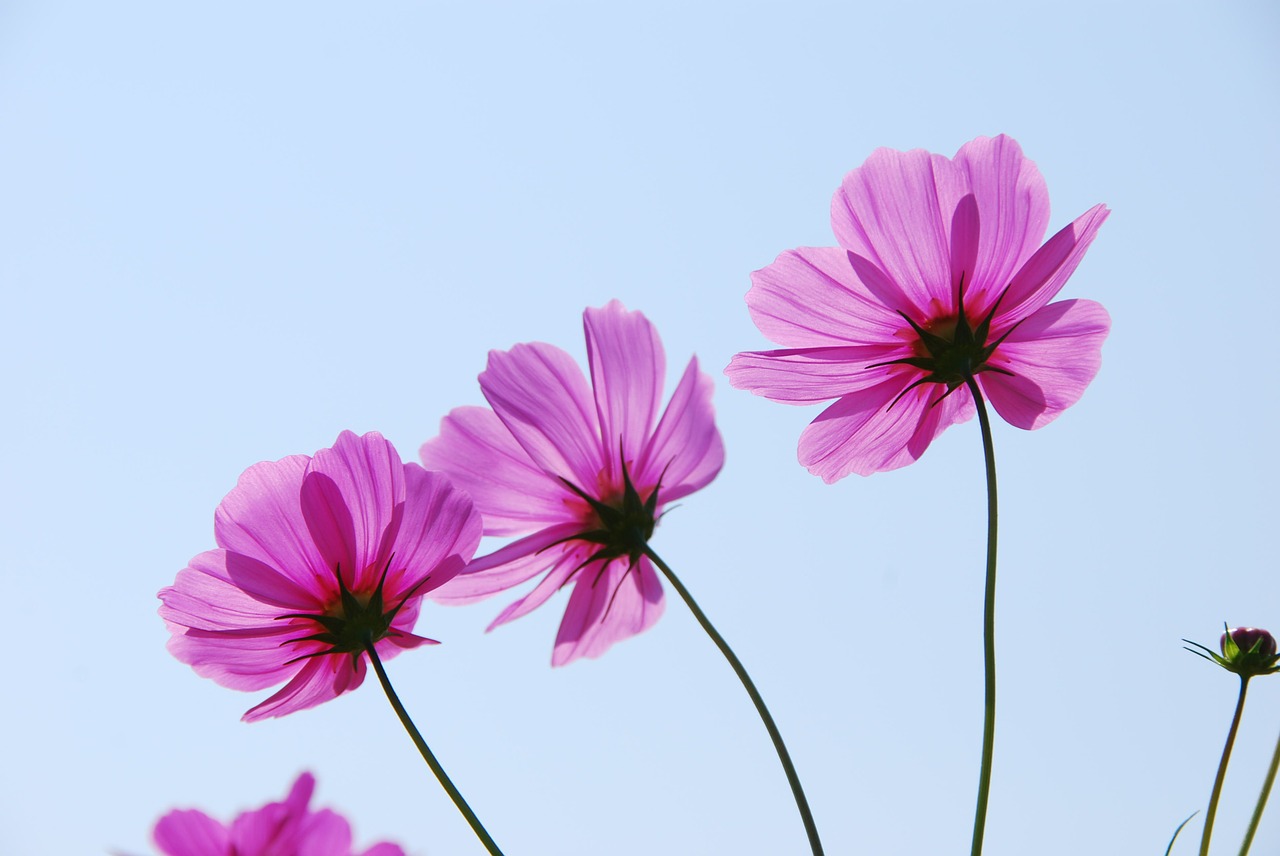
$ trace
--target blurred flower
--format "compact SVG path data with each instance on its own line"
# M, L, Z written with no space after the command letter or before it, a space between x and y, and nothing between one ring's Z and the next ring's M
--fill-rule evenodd
M153 832L154 842L166 856L353 856L351 828L346 819L329 809L312 811L307 808L315 786L314 776L304 772L298 777L284 801L267 804L260 809L242 813L228 827L199 810L175 810L161 817ZM404 856L404 851L397 845L383 842L364 850L361 856Z
M829 484L851 473L867 475L913 463L947 426L970 419L975 409L966 381L971 375L1005 421L1023 429L1041 428L1078 400L1100 367L1100 347L1110 327L1109 316L1099 304L1081 299L1050 303L1075 269L1109 211L1098 204L1040 246L1049 218L1048 194L1041 175L1012 139L1001 136L971 140L951 159L925 152L879 149L846 177L831 202L831 220L839 247L790 249L753 276L747 302L754 322L765 335L787 349L736 354L725 372L734 386L777 401L798 404L837 399L804 430L799 443L799 461Z
M553 651L553 666L603 654L613 643L649 628L663 612L663 592L655 570L642 552L664 505L708 485L723 464L723 449L711 406L712 382L692 358L665 410L660 412L666 363L662 345L649 320L614 300L602 309L586 309L584 319L591 388L570 355L545 343L520 344L508 351L491 351L479 385L492 408L459 407L442 419L440 436L425 443L420 452L425 465L445 473L471 495L485 519L485 535L526 536L475 562L432 597L442 602L468 603L518 585L545 570L546 574L531 592L504 609L489 629L529 613L570 581L575 583Z
M215 517L215 539L220 548L199 554L160 594L160 613L171 633L169 652L200 674L234 690L260 690L288 680L281 690L244 714L247 722L313 707L360 685L366 673L365 644L372 641L384 661L403 650L434 641L411 634L423 595L451 579L475 552L482 524L469 499L441 475L401 461L391 444L375 432L360 437L344 431L331 449L251 466L218 507Z
M1280 658L1277 654L1277 643L1272 634L1265 630L1249 627L1228 628L1220 638L1221 656L1205 646L1183 639L1198 650L1187 648L1191 652L1216 663L1224 668L1245 678L1280 672Z

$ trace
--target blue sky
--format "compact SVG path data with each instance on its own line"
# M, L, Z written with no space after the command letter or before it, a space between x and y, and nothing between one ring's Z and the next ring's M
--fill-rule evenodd
M1237 688L1233 678L1180 650L1182 636L1214 645L1223 621L1280 628L1276 553L1275 261L1280 13L1272 3L585 4L87 3L13 1L0 6L0 277L5 287L0 528L9 648L0 824L0 853L148 853L153 819L176 804L223 815L279 797L302 768L319 777L319 801L347 811L361 840L398 839L416 856L484 852L413 751L374 684L310 712L248 726L238 716L263 696L220 689L168 656L154 596L194 554L212 547L212 510L247 465L328 446L342 429L383 431L410 460L452 406L481 402L475 379L489 349L540 339L582 355L581 310L617 297L658 325L674 376L693 352L713 375L728 461L718 480L665 517L653 541L747 663L787 738L830 853L961 853L969 840L981 728L982 459L976 423L952 428L912 468L826 486L795 463L796 438L818 409L785 407L731 389L719 373L734 352L768 347L744 309L749 274L792 246L832 244L827 205L842 176L880 145L951 153L978 134L1010 133L1046 175L1056 229L1100 201L1114 211L1062 296L1100 300L1114 317L1101 373L1078 405L1040 432L996 426L1003 527L997 617L1001 692L987 854L1160 853L1175 825L1205 803ZM803 833L766 735L725 663L676 601L655 628L595 661L548 667L563 598L487 636L481 631L506 601L425 610L418 629L446 644L395 659L389 671L427 738L507 854L805 853ZM1221 849L1234 853L1280 727L1280 679L1255 682L1216 829ZM1280 850L1280 808L1271 808L1253 853Z

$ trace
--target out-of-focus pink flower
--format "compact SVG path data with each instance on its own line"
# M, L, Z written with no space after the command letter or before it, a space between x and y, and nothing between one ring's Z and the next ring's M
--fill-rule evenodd
M733 385L777 401L798 404L837 399L802 432L799 461L829 484L851 473L867 475L916 461L941 430L972 417L975 407L964 376L974 375L984 396L1008 423L1029 430L1045 425L1078 400L1100 367L1100 349L1111 322L1101 305L1084 299L1050 303L1077 266L1109 211L1102 204L1092 208L1041 245L1049 217L1048 193L1040 173L1013 139L1003 136L971 140L951 159L919 150L903 152L880 148L846 177L831 202L832 225L839 247L790 249L753 276L746 302L759 330L786 349L737 354L725 371Z
M344 431L331 449L251 466L218 507L215 517L215 539L220 549L200 553L160 595L160 613L171 633L169 652L200 674L234 690L260 690L287 681L282 689L244 715L247 722L310 708L360 685L366 673L365 642L372 640L381 659L390 659L400 651L434 641L411 634L424 595L454 577L477 549L482 523L470 500L443 476L402 462L392 445L376 432L360 436Z
M166 856L353 856L351 828L346 819L332 810L311 811L308 807L315 785L314 777L308 772L298 777L284 801L269 803L256 810L242 813L228 826L197 810L175 810L162 817L153 830L153 841ZM362 852L361 856L404 856L404 851L397 845L385 842L377 844Z
M583 312L591 386L573 359L561 349L542 343L519 344L509 351L491 351L479 384L492 409L461 406L442 419L440 436L422 445L424 464L445 473L470 494L484 516L486 535L525 536L474 563L432 597L442 602L465 603L511 588L545 571L545 575L532 591L506 608L489 628L525 615L571 581L575 584L553 648L553 665L563 665L579 657L598 657L614 643L651 627L663 610L663 593L656 572L642 552L664 505L706 486L721 469L724 454L711 403L713 383L692 358L664 412L661 407L666 362L661 342L649 320L616 302Z

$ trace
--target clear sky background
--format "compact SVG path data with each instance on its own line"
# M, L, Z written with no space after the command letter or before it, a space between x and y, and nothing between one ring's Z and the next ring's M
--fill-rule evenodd
M1115 211L1062 295L1100 300L1114 316L1101 373L1078 405L1040 432L995 427L1003 506L998 611L1000 702L987 855L1160 854L1176 824L1206 802L1237 690L1236 679L1182 650L1182 636L1215 646L1223 621L1280 629L1276 536L1280 7L1272 2L553 4L10 2L0 4L0 390L5 686L0 712L0 854L148 854L154 818L178 805L224 816L281 796L300 769L318 775L318 799L349 814L360 842L394 838L416 856L465 856L484 852L412 748L375 683L314 710L250 726L238 717L264 696L222 689L168 656L155 595L193 555L213 546L212 511L249 464L329 446L342 429L383 431L410 460L452 406L482 402L475 380L490 349L541 339L583 356L580 312L616 297L651 317L665 340L673 380L694 351L712 374L728 462L718 479L665 517L654 541L748 665L787 738L830 854L906 856L968 852L980 746L984 489L977 423L952 428L911 468L827 486L795 463L796 439L818 408L784 407L730 388L720 372L735 351L768 347L743 305L749 274L792 246L832 244L827 205L842 177L879 145L951 153L975 135L1012 134L1046 175L1056 230L1099 201ZM438 755L507 854L806 854L802 828L765 732L732 673L677 600L656 627L594 661L548 666L565 595L515 624L482 634L508 597L465 608L427 607L417 628L446 644L395 659L389 672ZM1255 681L1217 825L1220 853L1235 853L1280 727L1280 677ZM1280 853L1280 804L1265 818L1254 854ZM1194 853L1199 821L1174 853Z

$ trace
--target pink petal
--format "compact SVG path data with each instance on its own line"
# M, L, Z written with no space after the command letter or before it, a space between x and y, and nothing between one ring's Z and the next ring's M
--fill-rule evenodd
M278 626L275 617L285 611L294 612L315 608L315 601L304 593L285 608L283 602L274 599L269 602L232 581L224 565L230 556L224 551L215 549L194 557L188 567L178 573L173 586L161 590L159 596L162 601L160 615L167 620L184 626L210 630L238 629ZM232 554L239 563L255 563L258 570L266 567L247 557ZM275 572L267 568L263 574ZM283 579L276 573L276 580Z
M701 489L717 475L724 463L724 449L721 437L715 425L712 398L714 384L710 376L699 371L696 357L691 359L637 465L636 481L644 485L655 484L660 477L663 482L659 497L664 502L675 500Z
M915 355L909 345L895 343L828 348L791 349L760 352L745 352L735 355L725 371L734 386L779 402L800 404L835 399L847 394L879 385L890 376L897 376L902 370L891 366L871 366Z
M602 570L596 565L589 566L580 572L559 630L553 654L552 666L561 666L581 657L598 658L615 643L646 630L658 620L664 610L664 599L661 585L647 558L642 557L634 568L629 569L626 559L612 561Z
M286 640L297 635L296 629L282 623L273 635L264 630L214 632L196 629L183 629L170 624L171 637L165 646L176 659L191 666L197 674L228 688L246 691L262 690L278 684L296 674L300 667L296 663L288 664L288 660L299 653L294 646L286 644Z
M230 846L229 833L224 825L198 810L176 810L165 815L157 823L153 832L153 839L157 847L167 856L227 856Z
M508 429L490 409L475 407L461 407L453 410L441 421L440 435L421 446L421 459L426 468L443 471L461 488L468 493L483 516L485 535L521 535L549 523L564 522L577 516L564 502L565 487L536 466Z
M832 227L840 246L873 262L915 308L925 308L934 300L952 300L954 285L951 239L952 220L958 201L969 191L962 172L947 158L920 150L901 152L881 148L874 152L862 166L850 172L834 195L831 207ZM887 305L903 308L889 300Z
M846 395L824 410L802 433L799 448L799 461L812 473L830 484L852 473L863 475L899 468L918 460L934 437L947 427L971 417L974 405L964 389L934 405L944 390L939 385L928 384L915 388L890 405L913 378L904 374L871 388Z
M519 344L507 352L490 351L487 370L478 377L483 392L495 412L536 465L551 475L568 478L584 489L594 488L601 466L599 425L592 397L580 369L566 352L545 343Z
M1100 304L1086 300L1069 300L1050 304L1022 322L996 351L991 363L1014 373L1013 377L986 371L978 376L983 391L1001 417L1016 427L1033 430L1049 423L1079 399L1101 366L1101 347L1110 327L1110 316Z
M383 842L374 845L364 852L361 856L407 856L400 846L387 842Z
M356 565L351 569L356 589L374 585L389 554L392 541L395 537L405 495L403 464L394 447L378 433L371 432L359 437L345 430L331 448L316 452L307 474L319 474L330 478L339 492L335 495L329 490L309 490L312 480L304 481L302 499L305 514L313 510L317 515L314 519L308 515L307 522L320 528L312 530L318 545L326 545L325 558L336 562L344 540L351 536L342 517L344 507L350 515L354 531L354 541L344 546ZM320 513L325 507L332 513L332 520Z
M247 723L273 717L277 717L316 706L358 686L362 682L365 670L362 658L357 660L358 666L353 668L351 655L334 655L307 659L297 675L271 697L247 711L241 719Z
M1026 262L1012 279L993 326L993 334L1005 329L1016 320L1027 316L1047 305L1060 290L1079 264L1101 225L1110 213L1106 206L1099 203L1053 236Z
M591 554L589 547L575 545L564 549L554 560L545 577L528 594L507 606L486 628L486 633L503 624L524 616L544 603L565 585L575 573L585 573L587 569L575 571Z
M606 478L612 483L620 479L620 453L630 464L639 458L657 418L665 375L665 357L662 344L651 323L639 312L628 312L620 301L614 300L602 308L583 311L588 361L599 422L602 447L600 453L605 465Z
M902 320L894 310L908 306L901 294L892 295L888 303L872 293L853 270L848 252L839 248L800 248L781 253L772 264L751 274L752 286L746 299L753 321L765 336L776 343L790 347L822 347L881 340L893 335L901 326Z
M395 601L409 594L410 588L414 597L424 595L453 578L478 547L482 530L482 520L469 497L441 473L429 473L414 463L404 466L405 512L393 550L393 565L405 569L394 587L388 586L388 597ZM456 561L445 561L454 556Z
M514 542L486 556L474 560L449 582L431 594L432 599L443 604L456 605L472 603L520 584L556 564L564 549L554 545L583 531L582 523L569 523L550 527Z
M954 160L965 177L969 190L975 200L979 231L972 266L966 264L966 293L996 295L1008 284L1022 263L1034 253L1043 238L1049 219L1049 197L1044 181L1034 163L1025 157L1016 141L1003 135L992 138L980 137L962 146Z
M228 550L257 559L281 572L309 591L314 591L316 575L325 573L325 565L303 518L299 496L304 474L310 459L305 456L293 456L274 462L265 462L254 465L242 474L236 487L223 499L215 514L215 537L218 545Z
M347 856L351 853L352 834L350 825L346 819L332 810L324 809L310 814L301 822L294 847L288 852L301 856Z
M307 807L315 786L314 778L305 772L295 782L284 802L269 803L258 809L240 814L232 823L230 831L231 847L230 852L236 854L260 854L264 856L268 854L296 852L298 835L307 814Z

